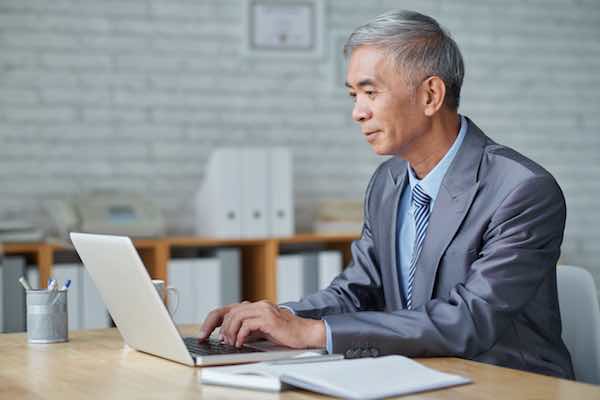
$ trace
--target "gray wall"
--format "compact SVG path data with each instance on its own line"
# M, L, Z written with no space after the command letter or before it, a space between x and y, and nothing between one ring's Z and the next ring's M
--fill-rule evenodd
M203 170L212 147L223 145L277 144L293 147L297 221L300 229L310 226L318 198L360 199L370 175L379 162L350 119L351 102L343 88L339 70L340 50L334 46L357 25L389 8L411 8L437 17L454 35L465 56L466 74L462 112L472 118L491 138L516 148L545 166L556 176L566 195L569 212L562 261L589 267L600 282L600 208L597 199L600 195L600 2L594 0L470 1L327 1L325 7L325 54L317 60L292 60L288 58L248 59L242 55L241 24L243 16L242 0L210 1L176 0L0 0L0 214L40 218L40 203L47 198L61 198L93 188L120 188L144 192L156 199L164 208L172 230L185 231L188 225L192 194L202 180Z

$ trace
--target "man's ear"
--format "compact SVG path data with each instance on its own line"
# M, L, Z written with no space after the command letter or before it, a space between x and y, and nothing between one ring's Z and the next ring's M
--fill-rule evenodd
M431 76L426 79L421 85L424 92L424 112L426 116L430 117L434 115L443 106L446 91L445 84L441 78L437 76Z

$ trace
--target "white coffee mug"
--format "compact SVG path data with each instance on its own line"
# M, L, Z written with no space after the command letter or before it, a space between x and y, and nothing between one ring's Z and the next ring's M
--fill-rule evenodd
M167 300L165 294L168 296L170 292L174 296L169 297L167 309L171 315L175 314L178 308L179 304L179 294L178 290L174 287L170 286L166 287L166 294L165 291L165 284L164 280L157 279L153 279L152 282L159 295L163 301ZM170 300L174 297L175 301L174 300L175 305L172 307L173 301Z

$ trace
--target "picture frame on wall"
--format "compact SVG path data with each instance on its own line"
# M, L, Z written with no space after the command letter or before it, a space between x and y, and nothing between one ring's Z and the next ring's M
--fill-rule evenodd
M324 0L245 0L243 43L243 53L247 56L272 57L283 57L320 58L323 54L324 12Z

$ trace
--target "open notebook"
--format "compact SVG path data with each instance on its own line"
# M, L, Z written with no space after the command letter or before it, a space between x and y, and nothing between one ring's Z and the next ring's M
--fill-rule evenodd
M331 361L294 363L286 364L282 362L272 363L260 363L229 367L206 368L202 370L201 381L205 384L217 384L263 390L278 391L284 390L288 385L328 395L352 399L373 399L394 396L431 390L469 383L469 379L461 376L444 373L427 367L403 356L386 356L386 357Z

